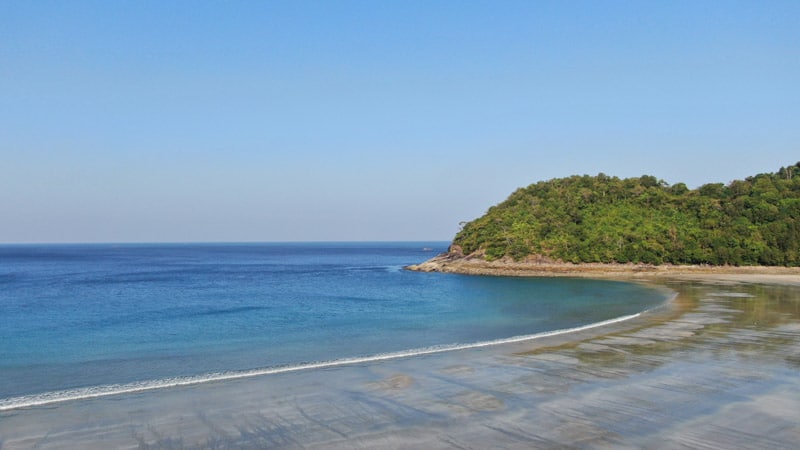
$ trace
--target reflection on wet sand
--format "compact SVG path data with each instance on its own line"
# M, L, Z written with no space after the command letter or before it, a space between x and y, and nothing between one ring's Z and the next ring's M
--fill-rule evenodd
M680 294L671 305L625 323L579 333L521 343L352 366L261 377L9 411L0 414L0 448L187 448L362 447L479 448L584 447L795 448L800 439L800 287L727 282L661 281Z

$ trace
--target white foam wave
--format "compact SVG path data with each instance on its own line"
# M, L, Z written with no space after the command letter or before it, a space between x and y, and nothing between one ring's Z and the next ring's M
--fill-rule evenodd
M360 357L356 357L286 366L255 369L242 371L222 372L194 376L167 378L155 380L98 386L65 390L8 398L0 400L0 411L46 405L55 403L133 393L213 382L300 371L345 366L454 351L487 347L504 344L516 343L582 331L626 321L640 316L643 313L629 315L577 327L466 344L455 344L434 346Z

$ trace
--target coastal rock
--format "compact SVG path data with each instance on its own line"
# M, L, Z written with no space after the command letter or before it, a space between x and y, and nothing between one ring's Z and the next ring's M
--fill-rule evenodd
M539 276L552 277L556 276L606 278L646 278L664 276L677 277L700 277L711 274L733 276L758 276L765 279L779 278L789 276L792 280L800 276L800 267L750 266L673 265L661 265L625 263L569 263L553 260L543 256L531 255L520 261L507 257L489 261L481 251L464 256L458 250L444 253L419 264L406 266L407 271L454 273L472 275L517 276Z
M454 243L449 246L447 254L453 257L464 257L463 248L459 245Z
M447 262L456 259L448 253L443 253L431 259L416 265L410 265L404 268L407 270L423 272L443 272Z

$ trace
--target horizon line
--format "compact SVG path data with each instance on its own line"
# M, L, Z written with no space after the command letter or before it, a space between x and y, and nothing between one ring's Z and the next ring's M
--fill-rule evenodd
M17 242L0 242L0 246L51 245L198 245L202 244L213 245L236 245L259 244L346 244L369 243L451 243L453 239L409 239L387 240L346 240L277 240L267 241L256 240L250 241L246 240L238 241L211 240L207 241L99 241L95 242L77 241L39 241Z

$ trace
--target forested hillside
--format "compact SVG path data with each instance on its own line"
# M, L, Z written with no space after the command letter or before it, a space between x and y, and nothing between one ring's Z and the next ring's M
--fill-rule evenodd
M761 174L724 184L706 184L692 191L682 183L670 185L652 176L622 179L601 174L594 176L575 176L540 182L519 189L503 202L489 209L485 215L465 225L452 242L466 254L478 253L491 260L506 256L519 260L529 257L541 257L564 262L644 263L655 264L771 265L800 266L800 162L774 173Z

